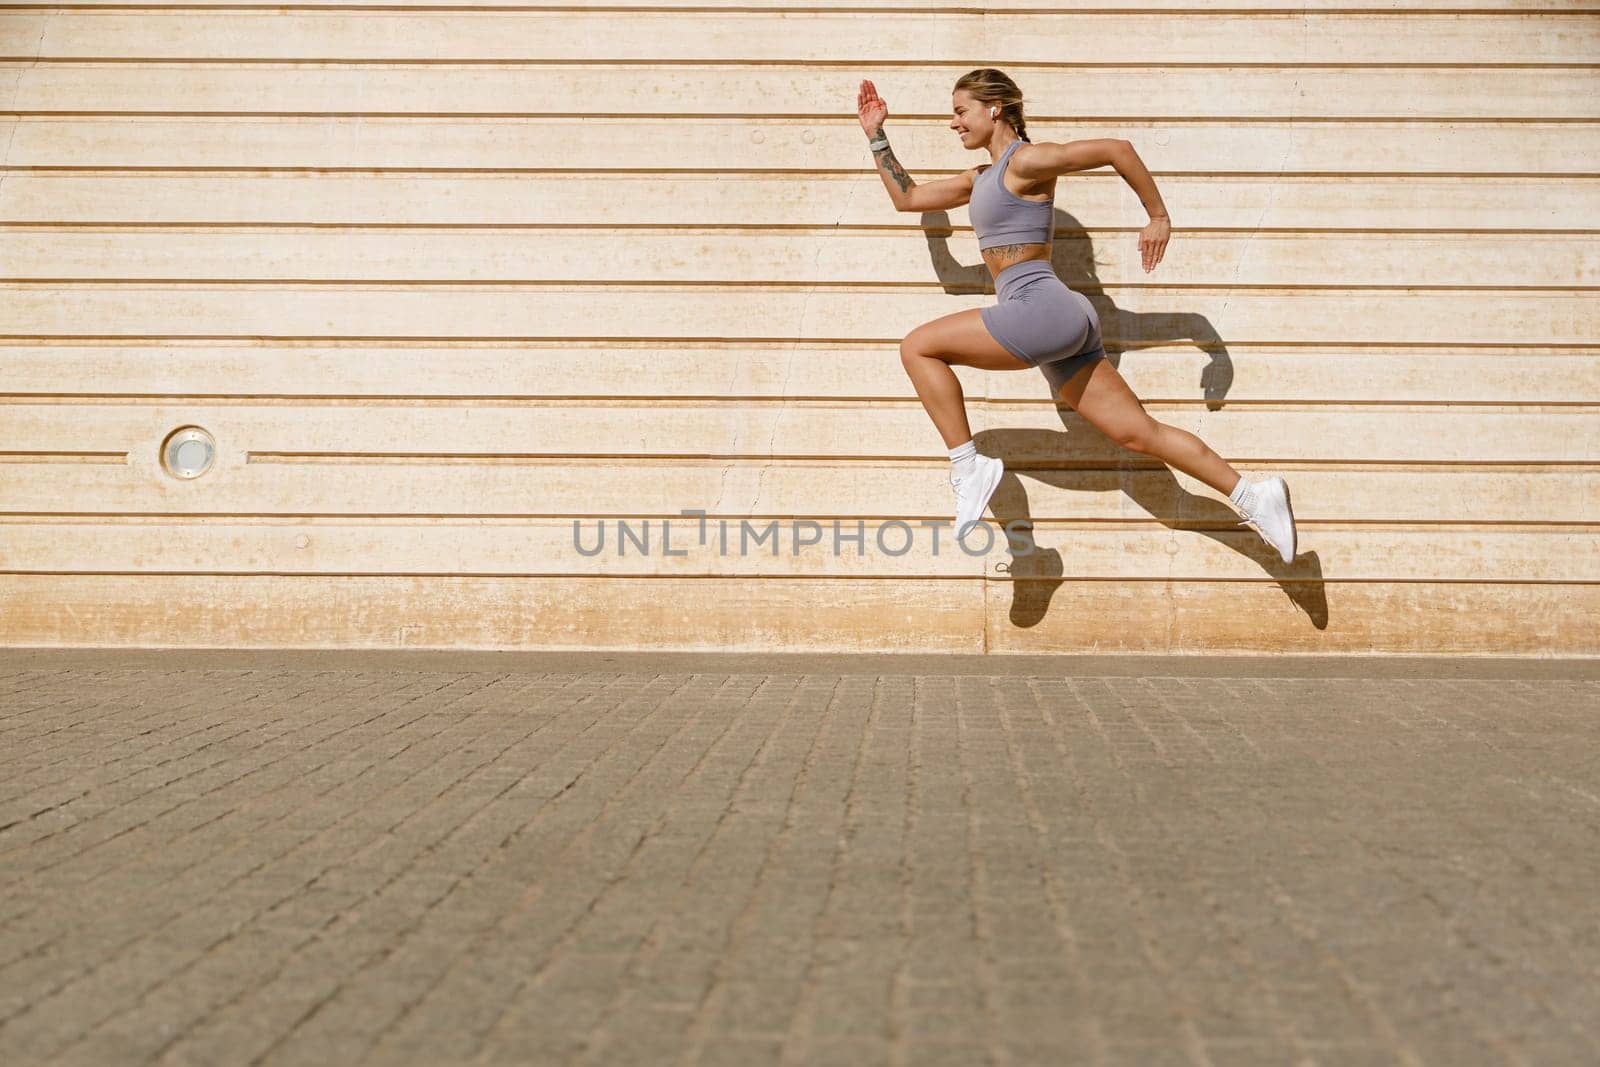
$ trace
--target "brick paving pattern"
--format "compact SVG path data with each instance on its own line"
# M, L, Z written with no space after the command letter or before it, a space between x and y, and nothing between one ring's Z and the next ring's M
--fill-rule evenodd
M424 664L366 654L205 663L203 654L0 652L0 1064L897 1064L1589 1064L1600 1062L1600 669L1581 660L1548 666L1415 660L1399 671L1357 660L1321 663L1060 658L1047 670L992 658L529 656L435 655Z

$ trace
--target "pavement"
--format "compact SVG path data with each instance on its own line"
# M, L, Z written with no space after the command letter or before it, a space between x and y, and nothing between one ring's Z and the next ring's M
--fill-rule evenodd
M1600 660L1385 657L908 656L0 649L0 1064L39 1064L1002 1064L1596 1064L1600 1048Z

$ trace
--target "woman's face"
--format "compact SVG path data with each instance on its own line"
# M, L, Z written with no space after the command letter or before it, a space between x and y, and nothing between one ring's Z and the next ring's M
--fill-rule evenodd
M953 116L949 127L957 132L964 147L979 147L986 143L993 131L994 121L989 118L988 109L976 100L964 89L953 93L952 104Z

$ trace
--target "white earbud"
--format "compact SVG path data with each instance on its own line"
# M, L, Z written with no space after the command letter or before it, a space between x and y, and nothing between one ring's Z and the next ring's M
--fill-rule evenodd
M994 118L997 112L997 108L991 106L990 113L990 117Z

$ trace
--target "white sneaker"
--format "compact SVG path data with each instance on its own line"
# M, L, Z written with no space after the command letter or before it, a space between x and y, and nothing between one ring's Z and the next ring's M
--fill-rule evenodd
M1291 563L1296 555L1297 536L1286 484L1282 478L1274 476L1251 484L1257 501L1254 514L1248 514L1240 524L1252 528L1270 545L1277 550L1284 563Z
M978 454L975 458L974 470L964 478L951 474L950 481L955 491L957 506L955 526L958 539L966 533L968 527L980 520L1004 472L1003 462L998 458Z

